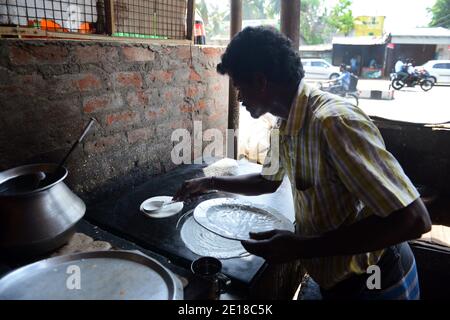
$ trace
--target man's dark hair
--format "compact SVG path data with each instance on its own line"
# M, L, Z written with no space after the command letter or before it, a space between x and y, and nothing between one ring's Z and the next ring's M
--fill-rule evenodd
M247 27L237 34L231 41L222 57L221 62L217 66L217 71L221 74L229 74L236 82L248 82L254 74L259 72L265 75L269 81L284 84L298 84L304 76L303 67L299 56L296 50L292 46L292 42L284 35L273 27L267 26L259 26L257 27Z

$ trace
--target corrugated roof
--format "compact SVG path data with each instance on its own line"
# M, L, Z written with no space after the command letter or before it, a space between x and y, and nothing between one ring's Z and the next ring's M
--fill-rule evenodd
M441 44L443 45L450 44L450 30L442 27L438 27L436 28L414 28L410 29L396 30L391 32L391 43L402 44Z
M405 36L409 37L414 36L437 37L450 37L450 30L442 27L438 27L434 28L413 28L405 29L393 30L391 33L392 36L399 37Z
M331 51L332 49L332 44L320 44L318 45L300 45L299 47L299 51Z
M381 45L386 43L386 37L364 36L360 36L356 37L333 37L332 44L351 45Z

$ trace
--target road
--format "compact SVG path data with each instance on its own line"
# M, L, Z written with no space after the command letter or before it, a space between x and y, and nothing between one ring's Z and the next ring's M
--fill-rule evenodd
M394 91L394 100L384 100L360 99L360 107L368 114L396 120L424 123L440 123L450 121L450 86L436 86L426 93L418 86L414 88L404 88L399 91ZM388 90L389 86L389 81L377 80L359 80L358 87L359 90Z

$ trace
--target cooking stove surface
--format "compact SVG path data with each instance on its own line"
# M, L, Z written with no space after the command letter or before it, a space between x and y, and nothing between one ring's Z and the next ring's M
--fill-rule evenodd
M241 198L251 202L268 205L276 209L292 221L294 220L294 211L289 181L286 179L276 193L252 197L242 196L220 192L201 196L191 203L186 205L180 213L164 219L152 219L139 212L139 206L144 200L151 197L161 195L173 195L179 187L185 180L203 176L204 165L183 165L165 174L155 177L116 200L106 201L95 206L88 207L86 218L103 228L121 236L145 248L168 258L173 263L188 269L191 262L199 257L187 248L180 237L181 226L176 228L177 222L181 215L194 208L199 203L207 199L222 197L228 197ZM222 271L233 279L233 285L248 287L260 271L264 270L265 262L261 257L251 255L247 257L222 260L223 267ZM245 161L239 161L238 174L244 174L260 172L262 166Z

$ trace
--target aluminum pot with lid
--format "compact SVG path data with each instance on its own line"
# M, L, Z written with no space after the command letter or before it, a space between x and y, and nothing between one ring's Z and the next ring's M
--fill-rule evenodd
M22 258L36 256L49 252L65 244L73 234L76 223L83 217L86 207L83 201L69 189L63 181L69 173L65 167L59 167L55 164L31 164L10 169L0 173L0 254L9 256ZM39 178L41 174L44 178Z

